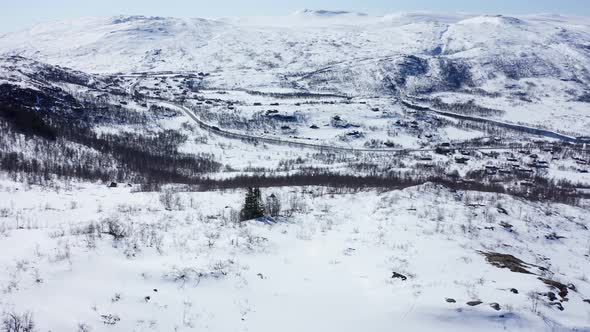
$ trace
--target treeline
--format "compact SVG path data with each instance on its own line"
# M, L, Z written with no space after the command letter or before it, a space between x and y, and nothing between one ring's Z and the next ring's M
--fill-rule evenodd
M238 176L222 180L214 179L203 179L198 182L199 188L203 190L257 187L263 188L268 187L307 186L317 186L338 187L355 189L374 188L399 189L417 185L428 181L426 178L419 178L397 174L384 177L372 176L360 176L333 174L322 172L309 171L291 175L279 176L270 176L265 174L250 176Z
M198 187L193 189L206 190L257 187L322 186L347 189L353 191L368 189L397 190L427 183L437 184L453 190L464 190L503 194L507 194L533 201L544 202L554 202L572 205L578 205L581 198L589 198L576 193L574 184L567 181L555 181L543 178L537 179L538 182L532 182L532 186L523 187L519 186L506 186L500 183L493 183L484 181L462 180L448 176L422 176L405 174L396 172L381 176L363 176L332 174L324 172L309 172L283 176L269 176L265 175L243 176L220 180L214 179L205 179L198 181Z

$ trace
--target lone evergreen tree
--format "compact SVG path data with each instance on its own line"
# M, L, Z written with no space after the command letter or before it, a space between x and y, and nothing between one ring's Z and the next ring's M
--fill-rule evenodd
M244 205L241 212L241 221L248 220L258 218L264 216L264 211L262 203L261 194L259 187L251 188L253 187L248 187L245 199Z

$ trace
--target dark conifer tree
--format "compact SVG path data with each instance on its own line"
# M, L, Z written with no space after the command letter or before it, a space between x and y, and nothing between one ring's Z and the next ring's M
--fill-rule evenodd
M241 212L241 221L248 220L258 218L264 216L264 211L262 203L260 188L256 187L248 187L246 194L243 208Z

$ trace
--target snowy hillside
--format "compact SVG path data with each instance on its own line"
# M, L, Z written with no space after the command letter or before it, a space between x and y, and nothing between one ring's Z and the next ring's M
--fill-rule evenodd
M562 205L529 203L501 195L455 192L429 185L392 192L361 191L355 194L321 187L266 189L264 195L276 194L283 203L284 216L278 222L250 221L239 224L235 217L243 199L243 191L188 193L156 194L84 185L57 192L24 187L5 181L0 187L0 245L4 254L0 258L2 295L0 307L18 312L32 311L39 328L57 331L124 331L143 330L166 331L326 331L391 331L392 326L409 331L587 331L590 314L587 210Z

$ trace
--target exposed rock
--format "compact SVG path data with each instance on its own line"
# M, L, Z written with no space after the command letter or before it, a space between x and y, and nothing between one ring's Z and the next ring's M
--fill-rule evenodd
M562 299L566 298L568 294L568 287L564 284L561 283L554 280L544 278L538 278L546 284L550 286L559 290L559 294ZM548 292L552 294L554 293L550 292Z
M503 254L491 252L483 252L479 252L484 255L486 259L490 264L499 268L506 268L513 272L528 274L533 274L524 267L532 266L523 261L511 255L507 254Z
M508 215L508 213L506 209L502 207L497 207L497 211L500 213L507 215Z
M407 279L407 277L403 275L396 272L393 272L392 278L398 278L402 279L402 281L408 280Z
M505 229L511 232L512 232L513 225L510 224L506 222L501 222L500 225Z
M552 302L551 305L557 307L557 309L559 309L561 311L565 310L564 309L563 305L559 302Z
M501 308L499 304L497 303L490 303L490 308L491 306L494 310L498 311L502 309Z
M446 302L449 303L456 303L456 300L452 298L446 298Z
M470 301L466 303L467 305L471 306L475 306L479 305L483 303L482 301L477 300L475 301Z
M565 238L564 236L557 235L554 231L553 233L545 235L545 238L548 240L557 240Z

